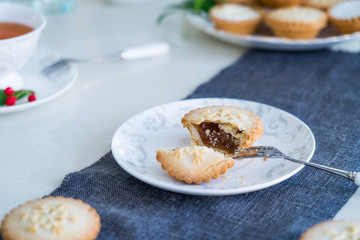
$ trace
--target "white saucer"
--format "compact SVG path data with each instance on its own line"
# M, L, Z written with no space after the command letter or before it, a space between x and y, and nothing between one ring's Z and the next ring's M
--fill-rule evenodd
M37 100L33 102L27 102L26 99L19 101L16 105L10 106L0 106L0 114L15 112L32 108L38 106L58 97L72 86L75 82L78 75L77 65L71 64L50 76L45 76L41 74L41 70L47 66L60 59L60 54L51 49L44 47L39 47L26 65L17 73L13 73L0 77L0 88L3 89L9 86L16 90L25 89L32 90L36 93Z
M276 147L285 153L295 158L305 161L310 161L315 149L315 138L307 125L293 115L282 110L265 104L244 100L220 98L203 98L174 102L155 107L138 114L128 120L119 127L113 138L111 147L113 156L121 167L130 174L142 181L162 189L185 194L215 196L239 194L255 191L269 187L286 180L301 170L304 166L280 159L251 159L237 160L234 167L230 168L227 173L209 182L198 185L191 185L177 181L161 168L161 164L156 159L156 150L160 148L171 149L190 145L190 133L181 125L181 118L192 109L212 105L226 105L239 106L255 112L263 122L264 134L254 145L270 145Z

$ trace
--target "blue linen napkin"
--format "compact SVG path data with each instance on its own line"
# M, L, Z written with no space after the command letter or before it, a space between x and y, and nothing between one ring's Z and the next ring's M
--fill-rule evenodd
M355 192L356 186L347 179L314 169L305 168L289 180L264 190L240 195L221 197L208 197L184 195L165 191L141 182L128 174L118 165L110 152L95 164L79 172L69 174L64 180L63 184L51 194L79 198L95 207L102 219L102 228L98 239L287 239L297 239L308 228L315 224L332 218ZM222 71L208 82L200 86L187 98L220 97L237 98L262 102L286 110L303 120L312 130L317 141L317 148L312 161L318 163L359 172L360 137L360 56L356 54L338 53L324 51L300 53L272 52L252 50L238 61Z
M311 168L305 168L293 177L277 185L258 191L239 195L220 197L193 196L169 192L151 186L138 180L127 173L119 166L109 152L97 162L81 171L67 174L60 187L50 194L54 196L61 195L81 199L90 204L97 210L101 217L102 228L98 239L263 239L297 239L308 228L315 224L332 218L354 193L356 187L350 180ZM236 98L262 102L290 112L305 122L312 130L317 141L317 147L312 162L349 170L359 171L360 127L360 55L324 51L310 52L273 52L252 50L232 65L226 68L208 82L200 86L187 98L219 97Z

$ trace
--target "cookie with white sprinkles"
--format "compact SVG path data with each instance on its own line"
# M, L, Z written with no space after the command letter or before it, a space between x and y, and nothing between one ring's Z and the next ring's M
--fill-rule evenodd
M353 220L348 219L344 220L333 220L325 222L320 223L315 225L309 229L301 236L300 240L355 240L360 239L360 220Z
M36 240L56 240L65 239L70 240L75 239L80 240L89 240L96 239L100 230L100 217L94 208L80 200L76 200L72 198L60 197L48 197L31 201L19 206L6 215L1 224L1 233L4 240Z

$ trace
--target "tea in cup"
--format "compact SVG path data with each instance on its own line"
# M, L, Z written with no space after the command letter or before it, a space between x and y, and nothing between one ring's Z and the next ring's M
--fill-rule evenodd
M17 72L28 60L34 52L42 31L46 24L46 19L44 15L36 10L24 5L11 3L0 3L0 78L7 74Z

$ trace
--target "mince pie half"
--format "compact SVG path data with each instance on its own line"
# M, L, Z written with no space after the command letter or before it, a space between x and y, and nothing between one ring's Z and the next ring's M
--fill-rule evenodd
M211 178L215 179L219 177L220 174L224 174L228 169L234 165L234 160L222 153L216 151L210 148L198 146L187 146L189 147L177 148L173 150L158 149L156 157L161 164L162 168L167 171L169 175L175 178L179 181L183 181L189 184L193 183L198 184L202 182L209 182Z
M248 110L239 107L231 106L210 106L197 109L191 111L184 116L181 121L184 127L188 128L192 137L191 141L196 145L209 147L226 154L233 154L235 150L240 148L249 147L258 139L263 135L263 126L258 116Z

